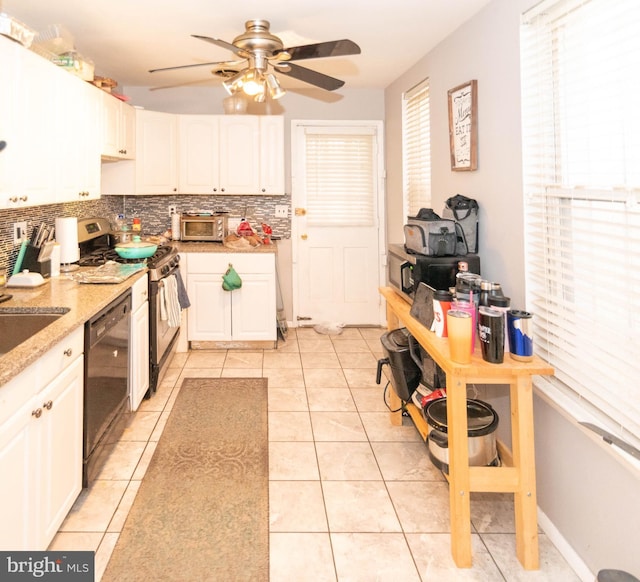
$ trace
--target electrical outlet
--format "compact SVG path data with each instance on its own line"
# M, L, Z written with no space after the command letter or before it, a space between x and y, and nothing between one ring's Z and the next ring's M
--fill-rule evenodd
M20 244L23 238L27 238L27 224L26 220L21 222L17 222L13 224L13 239L14 245Z
M286 205L276 205L275 208L275 217L281 217L285 218L289 216L288 215L289 207Z
M177 213L177 208L175 205L171 205L168 207L169 211L169 216L171 216L176 213Z

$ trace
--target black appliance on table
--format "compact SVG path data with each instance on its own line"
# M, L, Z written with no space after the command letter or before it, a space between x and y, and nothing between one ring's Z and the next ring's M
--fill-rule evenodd
M388 284L409 301L413 301L419 283L423 282L437 290L446 290L456 286L456 278L459 262L463 261L467 263L469 272L480 275L480 257L475 254L471 254L451 256L432 256L409 253L402 244L388 244Z
M146 396L147 398L154 394L167 364L172 350L178 338L180 327L169 327L168 322L162 319L160 306L161 296L160 289L168 276L179 275L179 255L176 247L169 245L160 245L152 257L145 259L123 259L115 252L115 238L112 234L109 221L104 218L87 218L78 220L78 238L80 250L79 266L83 267L104 265L107 261L114 261L118 263L136 263L146 261L149 279L149 295L150 315L149 319L150 371L150 387Z

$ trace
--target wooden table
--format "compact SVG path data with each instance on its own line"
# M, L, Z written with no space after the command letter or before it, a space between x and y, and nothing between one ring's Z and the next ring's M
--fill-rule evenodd
M387 324L389 331L404 326L446 373L449 470L448 477L449 485L452 556L457 566L466 568L472 566L470 504L470 492L514 492L516 543L517 557L525 569L538 569L539 565L532 385L532 375L553 375L554 369L535 355L531 362L514 361L506 353L503 364L490 364L483 360L477 345L470 364L457 364L449 359L448 339L438 337L410 315L410 305L391 288L385 287L379 290L387 303ZM512 448L511 452L498 442L502 467L469 467L467 427L467 384L502 384L510 386ZM420 411L413 403L406 403L406 408L423 438L427 439L429 428ZM398 396L390 390L390 408L397 411L402 405ZM402 425L401 411L390 414L392 425Z

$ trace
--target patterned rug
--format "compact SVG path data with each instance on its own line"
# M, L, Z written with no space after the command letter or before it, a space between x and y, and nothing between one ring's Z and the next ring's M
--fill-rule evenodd
M185 379L102 580L103 582L144 581L200 582L208 581L261 582L269 579L267 379Z

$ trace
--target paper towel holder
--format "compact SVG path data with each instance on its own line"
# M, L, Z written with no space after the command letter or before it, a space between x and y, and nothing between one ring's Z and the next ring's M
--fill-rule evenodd
M79 269L78 262L80 258L78 238L78 226L77 217L67 217L63 218L55 218L55 225L56 239L60 246L60 273L68 273Z

